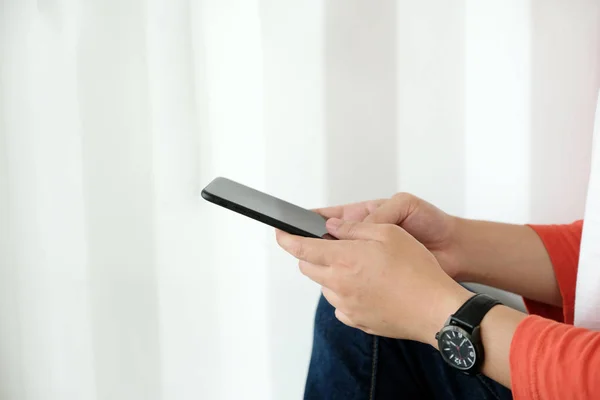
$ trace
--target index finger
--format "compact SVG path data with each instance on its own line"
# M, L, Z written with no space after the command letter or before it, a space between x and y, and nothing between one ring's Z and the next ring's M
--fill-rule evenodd
M378 200L373 200L330 207L314 209L313 211L328 219L335 218L351 221L361 221L386 201L383 199L376 199Z
M412 211L414 207L415 199L413 196L406 193L399 193L381 205L368 216L365 220L365 222L376 223L401 224Z
M345 254L345 245L342 241L328 240L314 238L310 238L292 235L282 231L278 230L276 235L278 244L287 252L296 258L313 264L329 266L342 259Z
M344 210L344 206L340 205L339 206L335 206L322 208L311 209L315 212L328 219L331 218L340 218L343 214Z

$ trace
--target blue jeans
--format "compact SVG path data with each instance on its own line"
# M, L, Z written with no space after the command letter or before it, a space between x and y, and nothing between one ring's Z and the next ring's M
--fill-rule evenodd
M416 342L378 337L344 325L335 318L333 307L321 296L316 313L313 349L305 391L305 399L349 400L358 399L362 400L415 399L485 399L513 399L510 390L492 380L482 376L468 376L446 365L437 351L431 346Z

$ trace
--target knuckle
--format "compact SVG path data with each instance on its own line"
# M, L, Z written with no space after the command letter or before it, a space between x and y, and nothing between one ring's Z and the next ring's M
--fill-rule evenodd
M357 311L354 307L350 307L346 306L344 312L344 313L348 318L350 320L354 322L355 321L357 321L358 316L359 316Z
M354 315L351 309L346 308L341 312L343 312L349 322L352 323Z
M345 300L349 298L351 295L351 291L349 287L344 281L340 279L336 279L336 282L334 283L335 289L332 288L338 296L339 297Z
M296 258L300 259L304 259L306 255L306 247L300 242L296 242L292 249L292 253Z
M328 288L332 291L338 295L338 297L345 297L345 293L346 294L344 285L342 285L339 279L335 278L332 278L328 283Z
M350 293L350 294L344 297L344 301L347 308L353 312L355 313L356 311L360 306L360 299L355 296L354 294Z
M360 329L364 332L370 335L375 335L375 332L373 330L363 326L360 326L359 329Z
M338 308L336 308L335 313L335 317L341 322L347 325L350 325L351 321L349 321L347 315L346 315L345 315L342 310ZM344 318L344 315L347 316Z
M348 265L347 269L346 280L351 280L355 283L357 279L360 279L360 276L363 271L360 265L355 263L353 263Z
M393 195L393 199L397 202L402 203L406 202L410 202L414 200L415 196L409 193L405 192L400 192Z
M336 279L337 283L337 290L338 296L342 297L351 303L353 302L356 295L356 291L358 286L357 281L358 283L362 279L362 275L359 270L352 269L354 270L347 271L343 276Z
M384 224L386 225L382 225L380 229L381 229L382 236L384 240L390 240L394 238L397 234L399 229L398 226L390 224Z
M349 287L356 287L361 284L361 280L368 276L368 272L366 273L362 266L358 264L350 264L346 269L344 279L346 283Z
M358 228L357 224L353 222L354 223L348 223L347 225L346 232L349 237L356 237Z

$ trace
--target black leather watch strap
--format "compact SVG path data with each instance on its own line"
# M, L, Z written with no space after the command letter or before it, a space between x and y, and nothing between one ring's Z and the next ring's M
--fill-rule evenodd
M477 294L468 300L453 314L452 318L454 321L464 325L471 330L480 325L482 320L492 307L502 304L502 303L495 299L485 294Z

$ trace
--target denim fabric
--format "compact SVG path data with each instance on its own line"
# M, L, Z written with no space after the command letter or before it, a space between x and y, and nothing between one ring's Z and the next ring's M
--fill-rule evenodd
M492 380L482 376L468 376L446 365L437 351L431 346L416 342L378 337L344 325L335 318L333 307L321 296L316 313L312 356L305 391L305 399L349 400L421 399L468 400L472 399L495 400L512 399L511 391Z

